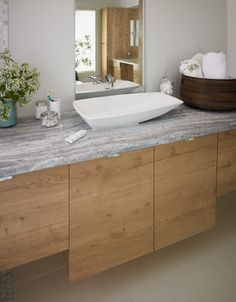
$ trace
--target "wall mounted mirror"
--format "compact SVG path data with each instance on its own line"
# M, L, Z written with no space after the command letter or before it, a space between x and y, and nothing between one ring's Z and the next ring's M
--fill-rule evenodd
M88 98L108 95L128 93L136 91L141 91L144 84L143 77L143 25L144 5L143 0L75 0L75 69L76 91L76 99Z

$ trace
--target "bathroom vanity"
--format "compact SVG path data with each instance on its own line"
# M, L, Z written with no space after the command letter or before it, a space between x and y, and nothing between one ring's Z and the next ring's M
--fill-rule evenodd
M91 130L83 140L72 146L65 144L59 127L48 130L41 128L37 122L28 120L19 123L18 127L7 130L0 130L1 142L0 169L1 173L0 192L0 271L5 270L51 255L64 251L67 257L69 280L74 281L85 278L177 242L214 227L215 223L216 197L236 189L236 112L218 114L199 111L188 108L183 105L171 113L161 118L136 127L112 130L97 131ZM62 129L67 133L79 128L88 127L74 113L63 116Z

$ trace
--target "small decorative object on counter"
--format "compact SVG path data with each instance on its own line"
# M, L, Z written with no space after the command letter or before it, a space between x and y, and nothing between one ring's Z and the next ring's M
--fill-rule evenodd
M169 95L173 96L174 92L174 82L170 79L169 79L167 75L166 76L162 78L160 86L160 90L161 92L166 94Z
M43 113L47 111L47 101L39 101L37 102L36 103L36 119L41 119L42 112Z
M40 83L39 84L40 75L39 71L35 68L31 69L28 63L19 64L14 61L11 57L10 51L6 49L3 53L0 54L0 58L2 62L0 68L0 127L5 127L3 128L14 126L17 122L16 105L17 101L21 107L31 103L32 95L39 89Z
M105 90L111 90L112 88L112 83L110 82L106 82L104 85Z
M58 118L61 119L61 100L58 98L52 98L50 102L50 111L53 111L57 113L58 114Z
M61 100L58 98L54 98L52 95L51 89L50 91L49 89L47 97L48 103L48 105L50 109L50 111L56 112L58 114L58 118L61 119Z
M84 137L85 137L85 136L87 132L87 130L81 130L77 132L67 137L67 138L64 140L70 144L72 144L81 139Z
M49 110L41 114L42 122L42 126L46 127L47 128L55 127L58 123L58 114L56 112L50 111Z
M110 90L114 87L115 79L111 74L107 74L109 75L105 75L105 84L104 86L105 90Z

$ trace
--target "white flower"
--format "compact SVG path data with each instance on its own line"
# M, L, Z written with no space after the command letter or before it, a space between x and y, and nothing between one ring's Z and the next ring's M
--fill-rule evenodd
M39 89L40 83L39 81L40 77L40 72L35 68L31 69L28 63L19 64L13 61L11 58L10 52L6 49L0 56L4 63L0 67L0 111L3 111L4 99L11 99L16 102L20 102L20 105L25 105L31 102L31 98L34 93ZM4 114L8 114L6 109L4 106ZM2 119L1 113L0 115L0 119Z
M9 86L10 86L10 88L13 92L17 92L19 91L21 87L21 83L19 79L15 78L17 79L13 79Z

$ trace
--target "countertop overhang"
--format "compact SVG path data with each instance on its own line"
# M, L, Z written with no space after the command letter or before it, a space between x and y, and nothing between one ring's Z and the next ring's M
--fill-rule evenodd
M57 127L48 129L41 126L40 121L33 119L20 119L16 127L5 129L0 129L0 178L3 178L34 171L70 164L106 157L111 157L126 152L187 140L202 136L236 129L236 111L228 112L209 112L190 108L182 104L176 109L165 115L148 122L143 123L135 127L105 130L100 131L92 130L89 127L77 113L73 112L64 114L61 119L60 123ZM69 135L82 129L87 129L87 135L81 140L71 145L67 144L64 139Z

